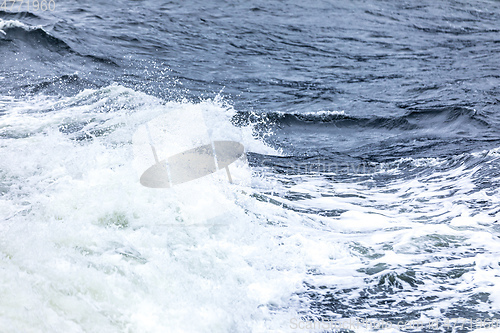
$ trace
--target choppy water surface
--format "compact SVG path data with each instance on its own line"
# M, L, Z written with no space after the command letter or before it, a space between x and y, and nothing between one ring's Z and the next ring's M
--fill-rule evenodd
M227 332L301 331L293 323L353 319L395 323L416 320L439 323L434 327L384 328L380 331L474 332L487 320L500 321L500 213L499 194L500 172L500 3L496 1L170 1L95 1L85 3L59 0L53 12L0 9L0 330L7 332ZM229 184L223 172L172 189L154 190L140 186L133 138L139 127L160 116L201 113L211 137L242 142L249 160L230 165L235 184ZM173 147L197 130L193 118L178 119L179 142L171 141ZM207 198L225 207L220 215ZM450 325L459 318L466 325ZM362 325L351 330L367 331Z

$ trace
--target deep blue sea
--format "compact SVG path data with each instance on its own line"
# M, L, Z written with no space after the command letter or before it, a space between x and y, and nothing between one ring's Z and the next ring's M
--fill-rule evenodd
M0 1L0 332L500 332L500 2L496 0L426 0L418 1L374 0L298 0L74 1ZM232 183L224 170L169 188L153 189L140 185L141 173L154 163L151 146L162 159L214 140L234 141L244 145L246 155L229 166Z

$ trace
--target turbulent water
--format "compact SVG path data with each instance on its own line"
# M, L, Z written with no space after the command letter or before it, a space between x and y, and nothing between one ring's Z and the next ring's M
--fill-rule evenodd
M500 2L494 0L422 1L277 1L81 1L55 0L53 10L40 11L9 3L0 9L0 332L296 332L305 331L462 332L500 331L500 105ZM233 183L228 182L224 171L168 189L151 189L141 185L136 132L147 123L168 116L179 135L162 144L165 149L182 146L184 140L199 129L190 114L201 114L208 138L241 142L248 154L230 166Z

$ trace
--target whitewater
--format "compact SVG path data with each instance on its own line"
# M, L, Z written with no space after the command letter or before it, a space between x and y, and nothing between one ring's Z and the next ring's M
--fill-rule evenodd
M13 11L0 7L0 332L496 332L500 324L500 200L500 122L498 100L499 5L496 1L402 3L398 2L264 1L152 2L78 3L72 0L56 2L55 11ZM154 144L161 159L219 140L240 143L246 152L222 171L168 188L156 189L140 185L141 174L156 161L150 147Z

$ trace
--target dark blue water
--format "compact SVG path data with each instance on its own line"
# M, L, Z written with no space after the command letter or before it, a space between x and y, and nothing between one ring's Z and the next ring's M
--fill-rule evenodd
M327 150L337 150L336 135L346 136L345 130L353 137L347 150L360 149L359 155L398 156L408 140L426 140L403 154L418 154L422 149L439 155L494 147L498 142L498 89L499 16L497 2L423 2L415 5L390 1L378 2L256 2L191 2L187 3L117 2L111 6L100 1L83 5L61 0L55 12L18 13L2 12L2 19L15 19L45 28L28 32L16 27L2 38L2 93L16 95L43 93L50 94L73 94L84 88L104 86L114 82L167 99L186 97L194 100L223 91L238 111L303 113L330 110L344 110L351 119L328 119L320 125L298 121L283 133L291 143L296 141L291 133L303 131L314 136L317 131L333 136ZM308 147L298 143L296 154L306 154L320 146L313 141ZM361 133L367 129L379 131L369 142ZM381 141L402 135L386 149L380 147ZM370 143L366 150L359 147Z
M99 90L114 84L167 101L196 103L219 95L236 110L231 120L236 127L253 125L255 137L283 153L279 157L249 150L249 165L277 182L282 190L262 190L262 195L276 196L289 203L281 209L321 217L337 217L356 208L427 225L448 225L457 217L478 217L476 226L466 225L460 232L475 228L490 235L489 244L498 244L498 232L500 168L497 161L500 139L500 2L492 0L456 1L268 1L95 1L85 2L58 0L54 11L0 11L0 63L0 115L12 111L15 101L28 102L41 96L64 100L76 96L86 89ZM499 318L499 296L493 293L494 287L459 279L479 262L464 260L485 253L496 256L496 247L477 248L478 241L426 231L412 238L413 245L400 251L421 257L416 264L370 262L386 251L396 251L396 240L346 241L353 255L362 257L365 284L344 289L333 282L304 282L297 311L305 318L329 318L333 315L415 319L438 303L442 317ZM346 201L329 207L310 200L331 197ZM461 258L462 266L431 265ZM439 289L465 292L463 298L451 296ZM498 263L487 272L498 278ZM109 106L109 112L120 112L122 107ZM39 112L57 112L57 107ZM5 132L2 139L15 137ZM469 287L454 288L461 283ZM340 189L351 185L346 192Z

